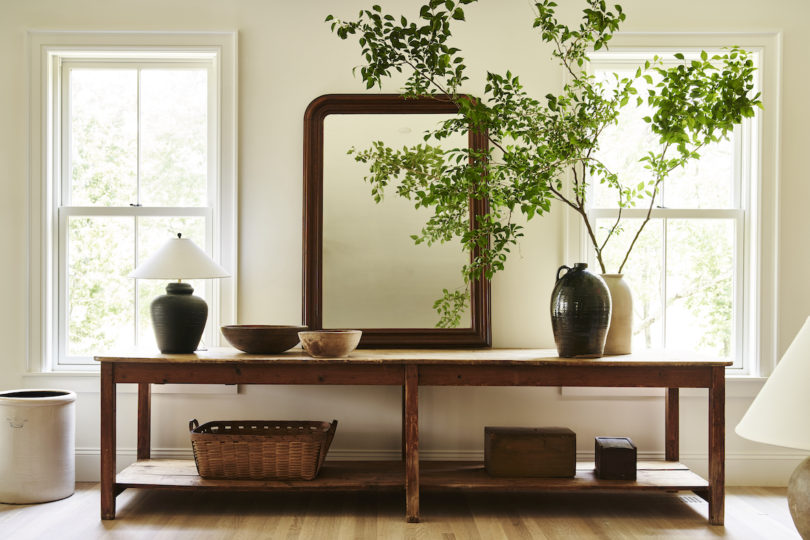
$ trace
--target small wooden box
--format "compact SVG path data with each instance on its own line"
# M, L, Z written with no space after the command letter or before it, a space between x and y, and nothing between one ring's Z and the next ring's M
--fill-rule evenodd
M485 427L485 469L490 476L502 477L574 477L576 473L576 434L568 428L552 427L526 428L518 427Z
M637 458L637 450L631 439L624 437L595 437L595 471L596 477L601 479L636 480Z

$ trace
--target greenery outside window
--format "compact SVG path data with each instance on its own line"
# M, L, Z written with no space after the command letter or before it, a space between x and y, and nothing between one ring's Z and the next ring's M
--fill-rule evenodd
M40 353L28 359L32 368L74 370L93 369L93 354L136 347L155 347L149 308L152 299L163 292L165 281L129 279L126 275L174 234L183 233L235 274L233 140L234 134L233 87L225 72L231 62L223 62L222 42L227 45L232 34L209 35L217 45L199 46L178 45L122 46L117 43L131 35L84 35L85 40L102 42L97 47L40 45L42 117L39 224L41 288L32 287L32 297L39 295L39 306L32 306L32 348ZM209 304L209 320L202 342L208 346L219 345L218 325L234 319L232 280L201 280L191 285ZM34 35L32 41L45 40L50 36Z
M760 182L757 160L761 116L757 115L736 128L729 139L700 150L701 158L684 170L674 171L662 190L651 213L651 220L640 236L623 270L634 296L633 350L664 347L695 351L732 360L732 369L742 372L751 369L747 361L757 343L747 338L758 325L752 314L757 312L755 288L757 263L754 239L759 228L754 209ZM605 130L600 137L599 159L622 179L646 178L639 149L654 147L655 141L643 119L648 113L645 103L636 108L629 107L624 110L617 125ZM619 209L613 190L594 184L589 195L589 217L602 237L621 214L621 232L603 254L608 271L620 267L627 247L647 213L647 205L642 201L632 208ZM615 73L622 77L656 55L663 58L665 64L680 62L667 50L622 50L591 52L590 72L598 78L609 81ZM752 58L761 67L761 55L755 50ZM597 266L593 254L588 253L591 266ZM679 49L685 53L685 61L690 61L690 53ZM638 88L640 95L646 95L646 89ZM709 54L721 51L707 48ZM581 246L588 245L583 235Z

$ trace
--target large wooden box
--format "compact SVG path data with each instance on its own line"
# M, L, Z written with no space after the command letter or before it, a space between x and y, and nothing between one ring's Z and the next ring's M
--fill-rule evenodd
M637 467L637 450L631 439L624 437L595 437L595 474L599 479L635 480Z
M538 427L534 428L518 427L485 427L485 469L490 476L507 477L574 477L576 473L576 434L568 428L554 427Z

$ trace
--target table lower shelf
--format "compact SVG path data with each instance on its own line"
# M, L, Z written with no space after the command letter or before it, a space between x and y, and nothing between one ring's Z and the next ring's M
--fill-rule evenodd
M249 491L292 490L330 490L339 491L404 489L404 463L400 461L327 461L315 480L228 480L206 479L199 477L193 460L139 460L119 473L116 480L118 488L201 489ZM559 490L633 490L694 491L700 494L707 493L708 482L678 462L652 461L638 462L637 480L603 480L595 477L593 461L577 463L577 472L575 478L502 478L488 476L481 462L455 461L422 461L420 465L420 490L532 491Z

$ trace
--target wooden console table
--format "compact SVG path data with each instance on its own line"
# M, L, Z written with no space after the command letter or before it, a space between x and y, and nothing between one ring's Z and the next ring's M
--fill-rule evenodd
M725 362L666 352L650 352L597 359L559 359L554 350L495 349L475 350L358 350L345 359L314 359L297 350L273 356L243 354L231 349L220 349L195 354L100 356L101 368L101 519L115 519L115 497L126 488L145 488L237 490L344 490L405 489L407 520L419 521L419 493L420 489L537 491L546 490L686 490L694 492L709 502L709 522L722 526L724 518L724 446ZM307 481L206 480L197 476L193 460L150 460L151 398L150 385L168 383L351 385L401 385L403 393L402 442L402 461L355 462L326 461L317 480ZM640 462L636 481L595 479L592 464L579 464L575 478L489 478L480 462L420 462L418 447L418 386L534 386L665 387L665 461ZM708 482L679 463L679 388L708 388ZM138 383L137 462L116 475L116 384Z

